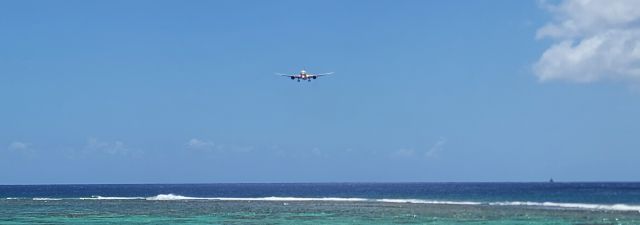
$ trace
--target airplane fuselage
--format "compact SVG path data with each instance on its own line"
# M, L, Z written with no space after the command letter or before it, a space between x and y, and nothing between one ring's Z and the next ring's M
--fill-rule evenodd
M295 76L291 76L291 79L293 80L297 79L300 80L307 80L316 79L317 76L307 74L306 71L302 70L299 74Z
M333 72L329 73L317 74L309 74L304 70L303 70L299 72L301 73L289 75L285 74L277 74L279 75L288 77L292 80L296 80L299 82L300 80L304 80L311 81L312 79L316 79L321 76L325 76L328 75L333 74Z

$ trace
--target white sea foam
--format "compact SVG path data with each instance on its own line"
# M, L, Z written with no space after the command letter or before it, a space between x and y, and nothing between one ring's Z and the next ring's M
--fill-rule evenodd
M545 202L512 201L498 202L453 201L436 200L420 199L378 199L356 198L334 197L242 197L194 197L172 194L161 194L151 197L115 197L93 196L89 198L76 198L82 200L150 200L155 201L190 200L203 200L226 201L264 201L287 202L318 201L353 202L376 202L406 204L429 204L452 205L479 205L502 206L523 206L568 209L598 210L619 211L636 211L640 212L640 205L614 204L567 203ZM63 200L59 198L33 198L33 200L40 201L50 201ZM20 199L18 198L5 198L8 199Z
M613 204L599 204L577 203L567 203L545 202L524 202L517 201L513 202L495 202L489 203L489 205L510 206L535 206L540 207L563 208L581 209L598 210L624 211L636 211L640 212L640 205Z
M61 200L63 199L57 198L32 198L32 200L37 201L56 201Z
M313 198L291 197L248 197L244 198L226 197L193 197L171 194L162 194L152 197L144 198L147 200L206 200L229 201L368 201L368 199L362 198L339 198L335 197Z
M314 198L292 197L259 197L255 198L211 198L211 199L223 201L333 201L350 202L354 202L369 201L369 199L361 198L348 198L330 197Z
M436 204L457 205L479 205L484 204L480 202L462 201L436 201L432 200L412 199L378 199L374 201L392 203L404 203L425 204Z
M109 197L97 196L93 196L89 198L78 198L81 200L137 200L146 199L143 197Z
M171 194L162 194L152 197L144 198L147 200L156 200L160 201L173 200L208 200L209 198L190 197L186 196L177 195Z

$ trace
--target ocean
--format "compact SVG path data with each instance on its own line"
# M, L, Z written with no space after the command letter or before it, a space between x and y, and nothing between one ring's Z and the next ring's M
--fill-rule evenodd
M640 183L594 183L250 183L228 184L114 184L74 185L0 185L0 224L532 224L640 224Z

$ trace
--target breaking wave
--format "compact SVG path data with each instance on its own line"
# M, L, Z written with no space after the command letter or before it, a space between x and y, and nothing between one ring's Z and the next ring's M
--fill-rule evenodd
M436 204L455 205L480 205L484 204L481 202L461 201L435 201L431 200L411 199L378 199L374 201L376 201L380 202L395 203L404 203L425 204Z
M474 205L497 206L514 206L537 207L559 209L594 210L615 211L635 211L640 212L640 205L614 204L569 203L543 202L514 201L494 202L458 201L431 200L425 199L379 199L357 198L333 197L240 197L194 197L171 194L161 194L151 197L115 197L93 196L85 198L68 198L68 200L136 200L163 201L198 200L227 201L264 201L287 202L322 201L331 202L375 202L386 203L409 204L457 205ZM53 201L62 200L62 198L31 198L35 201ZM18 199L20 198L5 198L7 200Z
M58 201L63 199L60 198L32 198L32 200L37 201Z
M206 200L229 201L368 201L368 199L362 198L336 198L332 197L320 198L291 197L252 197L244 198L222 197L192 197L170 194L161 194L153 197L145 198L147 200L155 200L159 201L174 200Z
M640 205L615 204L608 205L602 204L573 203L566 203L544 202L519 202L495 202L489 203L489 205L506 206L534 206L538 207L561 208L586 209L593 210L601 210L624 211L636 211L640 212Z
M140 197L109 197L97 196L93 196L89 198L78 198L81 200L139 200L144 199L146 198Z
M149 200L165 201L172 200L214 200L209 198L191 197L183 196L179 195L169 194L161 194L153 197L144 198L144 199Z
M527 206L553 208L577 209L596 210L625 211L636 211L640 212L640 205L613 204L609 205L603 204L573 203L538 202L522 202L518 201L510 202L485 202L463 201L445 201L418 199L378 199L356 198L326 197L319 198L309 197L250 197L244 198L222 197L192 197L170 194L162 194L153 197L145 198L147 200L206 200L229 201L315 201L327 201L350 202L378 202L391 203L428 204L451 205L480 205L503 206Z

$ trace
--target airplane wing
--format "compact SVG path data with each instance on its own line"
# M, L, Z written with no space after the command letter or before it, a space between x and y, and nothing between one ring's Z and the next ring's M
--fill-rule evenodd
M294 77L294 75L285 74L279 73L275 73L276 75L290 77Z
M321 76L325 76L333 74L335 72L330 72L328 73L316 74L312 76L320 77Z

